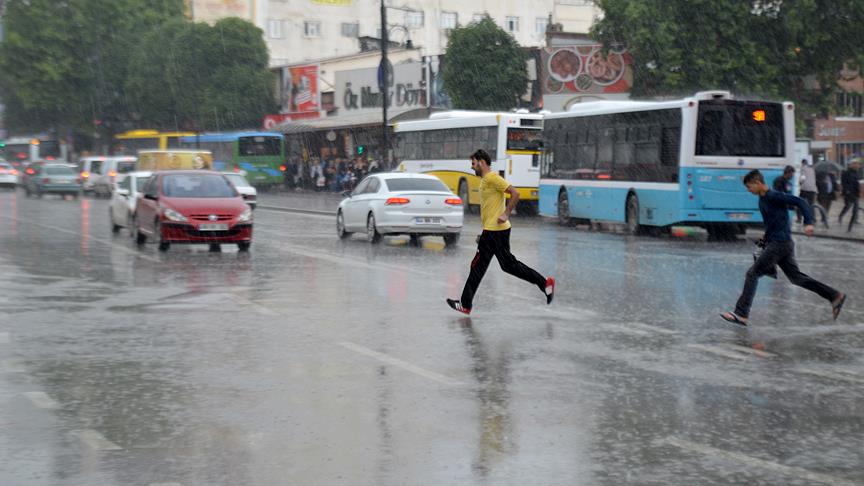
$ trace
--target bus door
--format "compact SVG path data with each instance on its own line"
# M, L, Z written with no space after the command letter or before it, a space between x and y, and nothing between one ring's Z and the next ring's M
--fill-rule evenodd
M540 166L543 145L541 133L540 120L519 120L523 122L537 122L537 126L507 126L507 132L505 156L503 160L505 166L498 169L504 171L504 176L513 187L519 190L521 201L537 201L540 176Z

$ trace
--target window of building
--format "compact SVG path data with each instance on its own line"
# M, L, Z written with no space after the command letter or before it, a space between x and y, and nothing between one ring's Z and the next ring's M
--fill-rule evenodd
M407 11L404 18L405 24L408 28L413 28L422 27L424 24L424 11Z
M282 20L274 19L269 19L267 23L267 29L269 37L274 39L283 38L283 24Z
M505 22L505 29L509 32L519 32L519 18L517 17L507 16Z
M457 13L453 12L442 12L441 15L440 27L443 29L453 29L457 27L457 23L458 19Z
M359 23L341 23L341 33L343 37L355 38L359 36Z
M535 34L545 34L549 22L548 17L539 17L535 19Z
M321 37L321 21L304 21L304 37Z

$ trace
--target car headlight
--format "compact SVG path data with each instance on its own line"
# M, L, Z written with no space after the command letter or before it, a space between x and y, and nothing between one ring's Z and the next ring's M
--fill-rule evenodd
M163 214L168 220L178 222L186 222L187 218L178 212L172 209L168 208L163 211Z
M252 213L253 215L251 208L247 208L238 216L237 221L239 223L248 222L252 220Z

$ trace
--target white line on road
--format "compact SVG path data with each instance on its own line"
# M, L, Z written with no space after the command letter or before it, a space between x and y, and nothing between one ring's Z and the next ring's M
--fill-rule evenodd
M810 368L798 368L794 371L839 381L844 381L864 384L864 378L850 374L839 372L819 370Z
M400 368L440 383L450 386L461 386L465 383L453 379L441 374L430 371L394 357L378 352L357 344L345 341L337 343L342 347L360 354L373 358L377 360Z
M747 356L743 354L736 352L730 351L720 347L698 344L694 344L690 343L692 344L687 344L687 347L709 353L725 357L742 360L746 360Z
M10 341L10 334L7 332L0 332L0 344L8 344Z
M773 353L744 346L728 343L722 343L721 346L738 352L750 354L765 358L771 358L779 356Z
M790 476L831 485L844 486L860 486L860 482L852 481L821 473L817 473L798 467L789 466L739 453L700 444L675 437L669 437L655 441L661 444L668 444L682 449L700 453L710 457L721 457L750 466L759 467Z
M38 391L33 391L29 392L24 392L23 395L27 397L36 407L43 409L55 409L59 408L59 404L48 395L44 392Z
M92 429L86 429L73 432L87 447L97 451L103 451L122 450L122 448L116 444L110 441L97 431Z

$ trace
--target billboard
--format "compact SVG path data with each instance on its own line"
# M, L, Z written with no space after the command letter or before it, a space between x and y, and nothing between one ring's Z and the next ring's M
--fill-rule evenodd
M281 72L280 93L280 112L284 114L319 112L320 108L319 75L319 66L315 64L284 67Z
M339 109L340 114L371 112L380 112L382 105L382 95L378 85L378 67L352 70L338 71L335 75L335 103ZM426 88L423 74L424 68L422 63L415 62L392 65L392 78L389 78L388 99L388 108L393 109L394 113L428 106Z
M616 46L604 50L602 45L587 41L581 42L577 40L571 45L548 47L541 51L540 79L544 102L544 108L554 111L566 110L574 103L586 100L625 98L632 87L633 80L632 57L624 46Z

